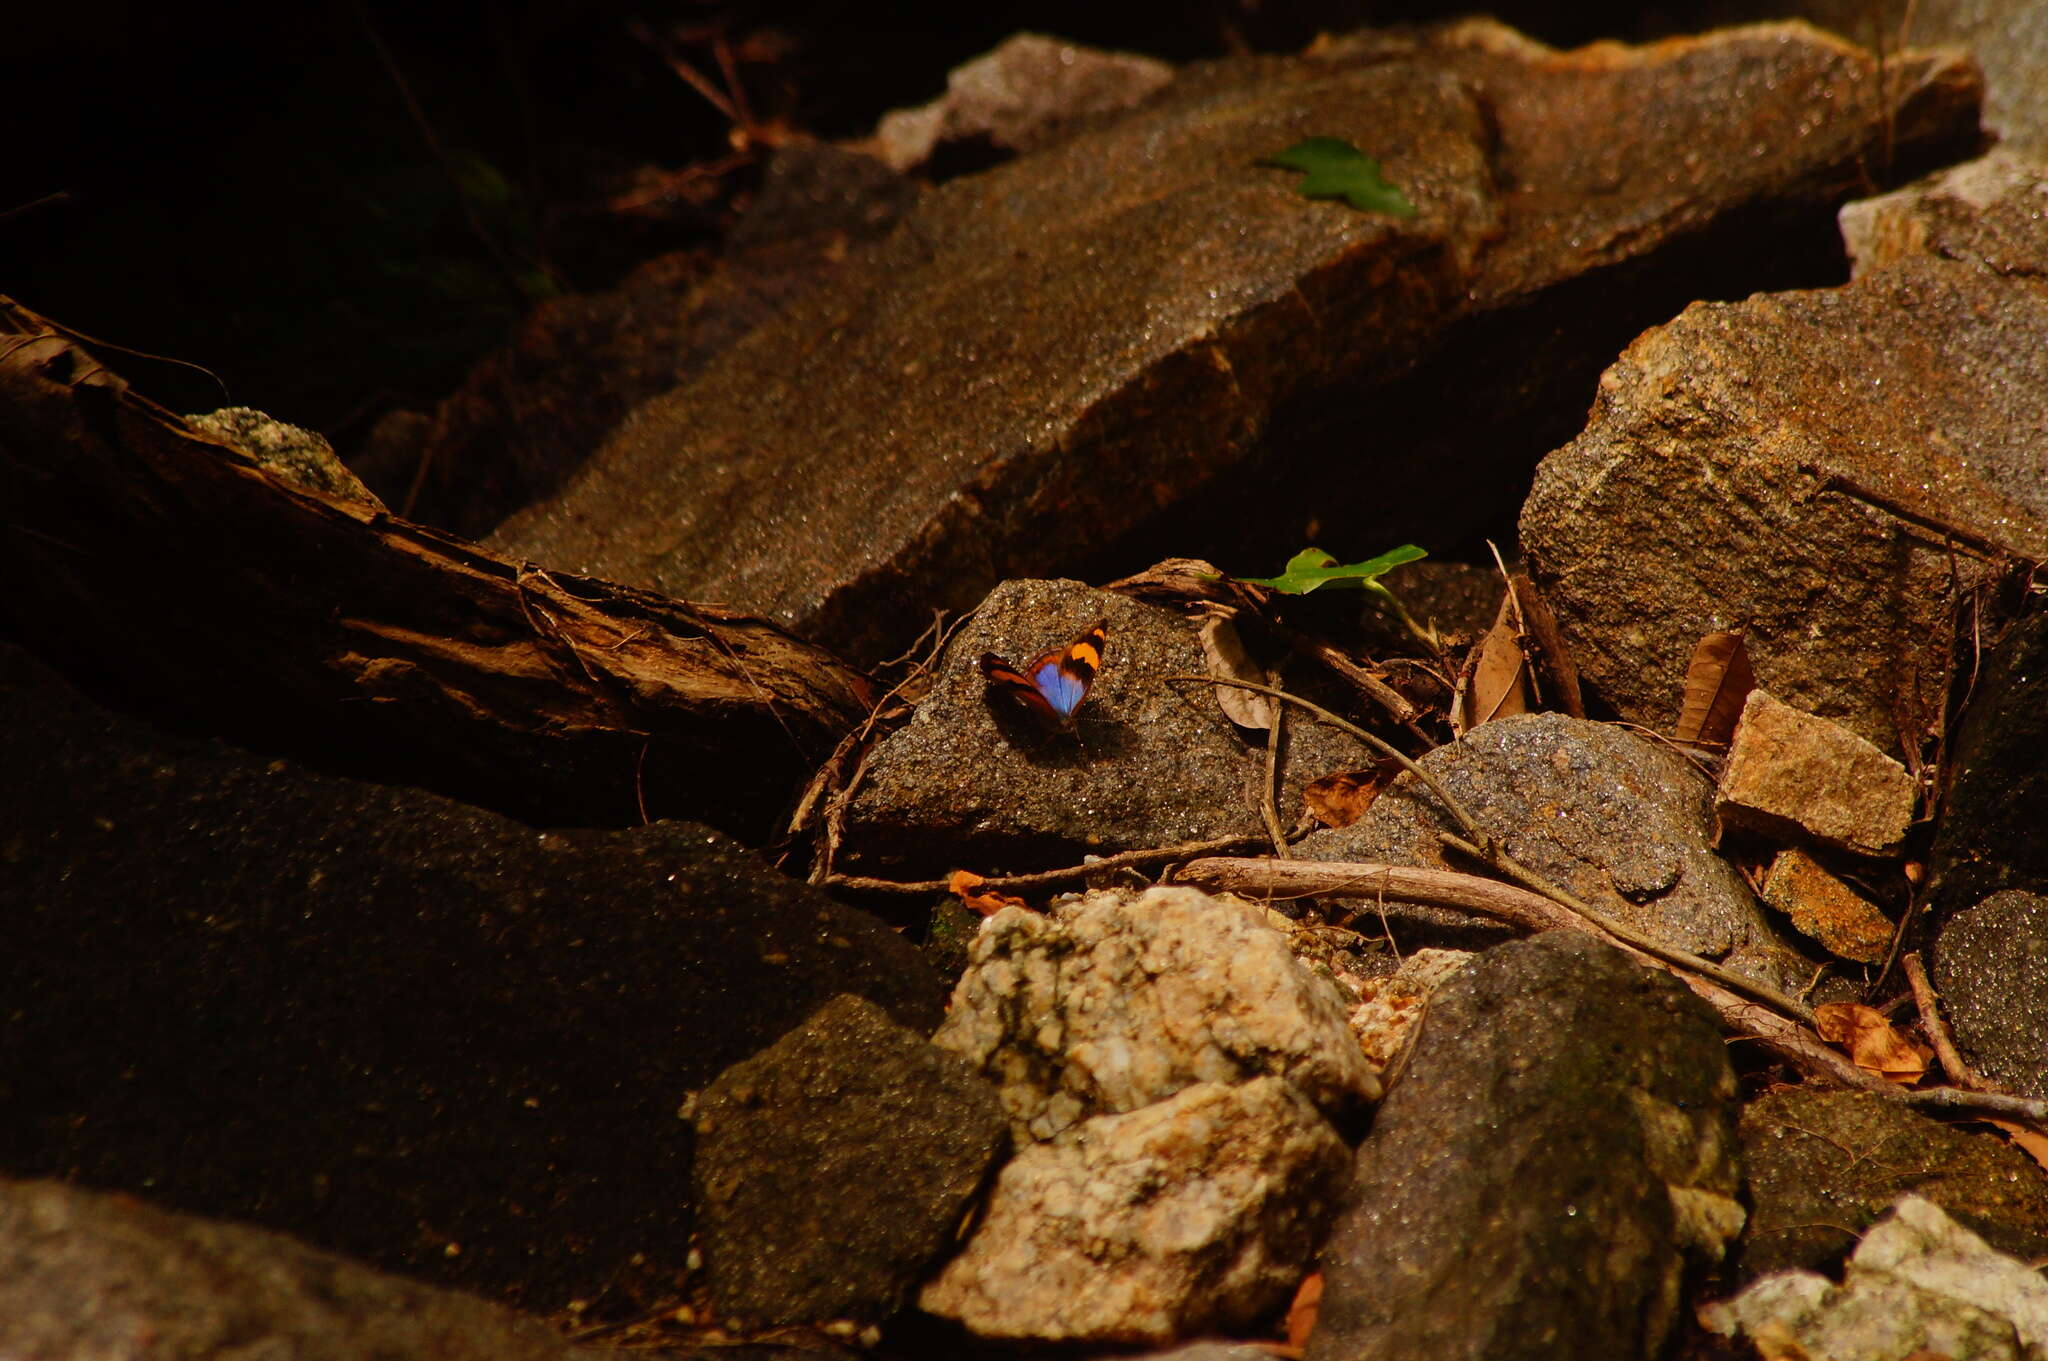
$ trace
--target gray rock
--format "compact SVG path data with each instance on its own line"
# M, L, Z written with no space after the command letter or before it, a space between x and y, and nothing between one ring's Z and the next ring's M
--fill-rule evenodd
M1761 28L1586 56L1553 52L1493 23L1475 21L1420 33L1365 34L1296 59L1254 58L1193 68L1132 114L929 194L875 252L625 421L562 493L508 521L492 541L516 557L767 614L863 658L889 656L939 607L966 609L1001 578L1142 564L1169 531L1179 551L1227 561L1215 548L1237 543L1284 555L1310 515L1360 541L1382 536L1455 538L1504 508L1474 489L1507 485L1581 400L1564 400L1623 340L1714 279L1737 292L1760 286L1755 261L1786 256L1787 220L1820 213L1863 178L1882 139L1911 150L1951 139L1974 125L1975 73L1958 60L1896 54L1886 67L1805 27ZM1292 175L1257 164L1304 137L1354 127L1421 212L1406 220L1300 199ZM1489 353L1461 352L1427 375L1416 367L1465 323L1485 320ZM1401 426L1407 411L1465 415L1455 436ZM1246 486L1285 502L1243 515Z
M1712 850L1711 785L1703 774L1675 750L1617 727L1553 713L1494 720L1424 757L1422 763L1522 863L1636 929L1780 988L1797 992L1812 969L1768 924L1744 880ZM1437 834L1456 827L1412 775L1403 775L1350 827L1315 834L1301 842L1296 853L1310 859L1367 861L1471 871L1470 863L1441 849ZM1429 923L1459 920L1460 913L1388 907Z
M914 169L948 144L966 144L982 150L1014 153L1050 143L1080 118L1130 108L1171 82L1175 73L1170 64L1134 54L1108 51L1022 32L947 74L947 95L924 106L886 113L876 126L875 143L883 161L900 172Z
M1544 460L1521 516L1522 541L1536 575L1571 640L1581 676L1628 719L1667 730L1677 716L1687 661L1701 635L1749 619L1748 650L1760 683L1785 702L1835 720L1888 751L1937 720L1945 692L1954 597L1983 579L1987 543L2038 559L2048 554L2048 436L2034 395L2048 386L2048 290L1962 262L1920 258L1863 274L1843 288L1696 305L1638 339L1606 373L1586 432Z
M1745 828L1782 841L1803 839L1864 856L1894 855L1901 847L1916 804L1917 784L1901 765L1844 727L1780 702L1759 687L1747 699L1716 789L1715 812L1724 825Z
M1169 611L1069 582L1018 581L996 588L939 659L930 691L907 726L876 746L845 818L843 848L848 864L886 865L899 874L937 873L954 866L1031 868L1074 861L1081 855L1264 832L1258 801L1265 776L1264 734L1241 735L1201 684L1168 684L1167 676L1207 674L1194 627ZM991 693L975 662L989 650L1019 666L1068 641L1101 617L1110 623L1101 671L1069 734ZM1301 786L1324 773L1369 765L1374 757L1361 744L1319 724L1289 721L1278 807L1299 809Z
M485 1300L384 1274L267 1231L166 1212L131 1198L42 1182L0 1182L0 1355L34 1361L218 1361L284 1357L301 1361L593 1361L609 1353L569 1347L542 1323Z
M1938 923L2003 889L2048 892L2048 763L2040 758L2048 749L2048 613L2038 613L2011 626L1987 653L1949 748L1941 821L1930 856L1930 895Z
M1682 985L1579 933L1556 932L1490 949L1438 989L1402 1079L1387 1094L1358 1156L1347 1204L1323 1252L1325 1289L1307 1361L1371 1361L1375 1358L1490 1361L1559 1357L1646 1358L1656 1356L1678 1313L1680 1273L1688 1256L1716 1257L1742 1224L1732 1124L1736 1086L1714 1018Z
M186 423L199 432L245 452L277 478L299 488L339 499L360 501L377 510L384 510L383 504L339 458L325 437L313 431L280 422L260 411L245 407L231 407L185 417Z
M2038 226L2048 207L2048 173L2038 164L2003 149L1939 173L1898 191L1846 204L1839 214L1842 233L1858 272L1880 269L1919 256L1974 262L2000 275L2037 277L2048 273L2048 241Z
M1817 1273L1790 1272L1760 1280L1734 1299L1702 1310L1703 1322L1726 1335L1746 1334L1770 1354L1838 1358L1842 1361L1906 1361L1935 1355L1954 1361L2029 1361L2048 1353L2048 1285L2030 1265L1997 1253L1927 1199L1907 1195L1890 1216L1862 1239L1839 1288Z
M1089 1119L1058 1143L1032 1144L1000 1173L984 1221L964 1251L920 1294L920 1306L986 1337L1081 1342L1165 1343L1187 1335L1244 1326L1283 1303L1305 1270L1342 1182L1346 1146L1309 1102L1279 1077L1263 1077L1232 1085L1202 1082L1137 1111Z
M1379 1081L1345 1021L1346 1008L1335 987L1298 964L1285 939L1248 904L1183 887L1160 887L1135 895L1099 891L1049 918L1011 907L991 917L973 945L972 961L934 1043L962 1056L997 1084L1019 1144L1057 1138L1091 1115L1133 1111L1197 1083L1232 1083L1263 1075L1280 1076L1323 1111L1339 1116L1378 1096Z
M995 1092L962 1060L900 1025L866 999L842 995L764 1051L726 1070L700 1097L695 1120L698 1145L694 1176L706 1270L719 1315L770 1324L877 1321L896 1311L925 1269L950 1246L963 1215L1010 1138Z
M12 1175L65 1177L148 1195L172 1208L249 1220L395 1270L514 1296L543 1312L586 1297L627 1312L670 1297L689 1249L691 1129L676 1113L689 1095L844 991L869 997L914 1030L938 1025L942 993L912 946L875 920L783 878L716 832L673 822L622 832L545 832L421 792L317 775L211 742L161 733L83 702L17 649L0 652L0 908L11 997L0 1063L1 1157Z
M1966 1132L1868 1093L1797 1088L1768 1093L1744 1107L1739 1126L1742 1160L1752 1213L1740 1246L1739 1275L1744 1279L1788 1268L1831 1268L1906 1188L1934 1202L2001 1251L2030 1258L2048 1255L2048 1178L2028 1156L1996 1134Z
M2048 894L2007 889L1952 917L1941 929L1933 950L1933 978L1939 991L1943 1013L1964 1056L1987 1077L2031 1097L2048 1097Z

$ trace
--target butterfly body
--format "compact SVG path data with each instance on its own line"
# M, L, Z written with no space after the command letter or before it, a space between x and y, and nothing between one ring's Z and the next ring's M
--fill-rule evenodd
M978 662L983 675L998 693L1040 718L1063 726L1069 724L1086 697L1101 664L1107 621L1099 621L1067 645L1047 651L1021 670L993 653L983 653Z

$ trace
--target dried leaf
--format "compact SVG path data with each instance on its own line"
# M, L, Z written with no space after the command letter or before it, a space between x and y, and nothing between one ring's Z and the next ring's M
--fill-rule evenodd
M1673 735L1676 741L1703 744L1725 744L1731 741L1746 699L1757 683L1748 655L1742 630L1706 634L1696 647L1685 680L1681 713Z
M1205 619L1199 628L1199 637L1208 673L1213 677L1263 685L1272 684L1269 674L1251 658L1242 641L1232 616L1226 612L1217 612ZM1220 685L1213 687L1220 708L1231 721L1242 727L1262 731L1272 728L1276 701L1263 694Z
M1205 559L1172 558L1163 560L1136 574L1109 583L1103 588L1135 599L1187 611L1205 602L1233 605L1255 604L1267 596L1263 591L1255 595Z
M1843 1050L1860 1068L1901 1085L1911 1085L1924 1075L1932 1051L1910 1042L1893 1027L1881 1012L1857 1003L1828 1003L1815 1008L1815 1030L1823 1040Z
M2005 1132L2010 1140L2045 1169L2048 1169L2048 1137L2021 1125L2001 1120L1993 1120L1989 1122Z
M1327 827L1334 829L1349 826L1361 816L1401 769L1398 762L1386 760L1369 769L1330 773L1312 780L1303 789L1302 798L1308 812Z
M1496 624L1475 646L1462 673L1452 709L1453 730L1460 735L1491 719L1532 712L1528 661L1512 621L1513 596L1505 596Z
M1285 1325L1287 1342L1290 1347L1299 1349L1304 1347L1316 1324L1324 1283L1320 1271L1311 1273L1303 1279L1287 1312Z
M1583 719L1585 715L1578 674L1553 613L1544 597L1527 574L1516 574L1510 577L1510 588L1518 605L1530 641L1534 644L1534 662L1554 699L1555 706L1570 716Z
M974 891L986 881L985 877L963 870L955 870L948 876L948 890L960 899L964 906L984 917L991 916L1006 907L1029 907L1025 900L997 891L979 893Z

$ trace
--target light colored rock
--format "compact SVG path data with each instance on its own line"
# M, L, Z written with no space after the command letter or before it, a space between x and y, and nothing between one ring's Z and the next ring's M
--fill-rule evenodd
M1172 81L1173 66L1141 55L1108 51L1023 32L948 73L946 95L926 105L885 114L876 127L875 144L881 159L899 172L913 168L927 160L941 143L979 139L998 149L1014 152L1045 144L1063 127L1084 116L1131 107Z
M1862 963L1881 963L1886 956L1895 926L1879 906L1853 885L1832 873L1805 851L1794 847L1780 851L1772 861L1760 893L1768 904L1786 914L1796 928L1839 957Z
M1421 949L1408 956L1393 974L1368 981L1366 995L1350 1016L1350 1024L1368 1058L1383 1072L1394 1065L1413 1037L1414 1029L1424 1015L1429 998L1439 985L1457 973L1473 956L1473 952L1459 950Z
M1180 1337L1243 1326L1284 1302L1314 1250L1349 1161L1346 1147L1311 1104L1279 1077L1262 1077L1236 1084L1199 1083L1142 1110L1088 1120L1060 1142L1027 1147L1000 1174L983 1224L965 1250L921 1293L921 1307L987 1337L1057 1341L1161 1344Z
M326 438L317 432L284 423L250 407L230 407L185 417L188 425L201 434L236 448L254 459L271 475L294 486L339 499L356 501L381 511L384 503L343 463Z
M1325 1112L1338 1113L1379 1095L1379 1081L1346 1023L1344 1002L1333 985L1306 970L1251 904L1185 887L1160 887L1139 894L1096 892L1049 918L1014 907L995 914L980 933L935 1043L967 1058L997 1084L1019 1142L1053 1139L1092 1114L1130 1112L1201 1082L1237 1082L1264 1074L1278 1075Z
M1916 787L1904 767L1843 726L1783 703L1760 688L1749 694L1716 793L1715 813L1725 825L1743 828L1782 840L1801 838L1870 857L1892 854L1900 848L1915 805Z
M1803 1354L1835 1361L1899 1361L1930 1353L1957 1361L2037 1361L2048 1354L2048 1283L2024 1263L1996 1252L1929 1201L1910 1195L1862 1239L1839 1287L1814 1272L1786 1272L1761 1279L1733 1299L1702 1309L1702 1322L1727 1336L1744 1333L1773 1356Z

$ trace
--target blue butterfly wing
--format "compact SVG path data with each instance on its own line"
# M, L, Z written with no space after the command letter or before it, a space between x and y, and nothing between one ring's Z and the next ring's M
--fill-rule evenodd
M1030 678L1035 688L1060 718L1070 718L1086 696L1092 675L1075 674L1063 668L1064 651L1038 660L1033 667Z

